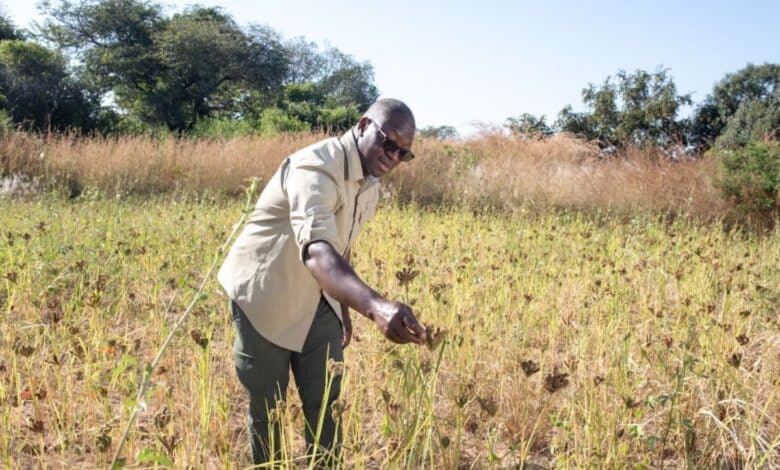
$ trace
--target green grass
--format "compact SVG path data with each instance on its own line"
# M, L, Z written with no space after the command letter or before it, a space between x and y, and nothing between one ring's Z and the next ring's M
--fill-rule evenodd
M353 255L357 272L380 291L409 303L425 325L446 329L446 338L436 349L396 346L384 340L371 323L353 313L356 337L346 352L342 420L349 467L504 467L525 463L566 467L691 467L780 465L780 232L759 236L679 220L671 223L653 219L618 220L605 216L518 213L513 217L460 211L437 212L410 207L384 207L366 228ZM72 203L46 198L33 202L0 202L0 460L4 466L107 466L129 416L145 363L149 363L195 292L218 247L240 215L241 203L181 203L168 198L121 201L100 200ZM230 353L233 333L226 299L213 279L152 377L153 385L122 454L129 467L171 462L176 466L244 467L248 464L245 397L234 372ZM290 464L302 455L302 417L294 389L278 417L288 423L283 444ZM396 274L404 270L420 273L402 286Z

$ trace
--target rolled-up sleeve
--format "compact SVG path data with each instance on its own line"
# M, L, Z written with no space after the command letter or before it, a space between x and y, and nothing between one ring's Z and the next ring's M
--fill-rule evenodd
M303 261L306 248L311 242L322 240L329 242L339 254L344 250L339 239L335 212L339 206L339 197L337 184L333 178L321 168L311 165L301 165L290 169L288 174L286 187L290 208L290 218L291 224L299 250L299 257Z

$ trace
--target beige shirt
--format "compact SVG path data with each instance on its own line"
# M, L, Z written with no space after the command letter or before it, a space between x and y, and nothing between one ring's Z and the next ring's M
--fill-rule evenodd
M362 227L374 214L378 199L378 183L375 177L364 178L354 134L352 129L340 137L326 139L296 152L284 160L263 190L245 227L232 246L218 274L218 279L230 298L240 306L255 329L270 342L290 350L301 351L322 293L318 284L303 262L303 250L311 241L322 240L329 242L338 253L345 255L354 242ZM341 320L341 305L326 294L326 298Z

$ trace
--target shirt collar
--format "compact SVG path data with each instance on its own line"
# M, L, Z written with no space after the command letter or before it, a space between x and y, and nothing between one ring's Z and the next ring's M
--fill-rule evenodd
M357 145L356 138L354 134L354 128L351 129L344 133L339 139L344 149L345 149L347 164L345 168L345 180L356 182L365 179L364 176Z

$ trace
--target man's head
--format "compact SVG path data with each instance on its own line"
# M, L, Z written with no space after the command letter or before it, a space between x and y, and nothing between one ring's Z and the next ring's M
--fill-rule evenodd
M392 170L402 161L407 161L414 157L410 150L414 137L416 129L414 117L410 109L401 101L390 98L383 98L375 102L366 112L357 124L356 133L358 147L364 172L369 175L380 177Z

